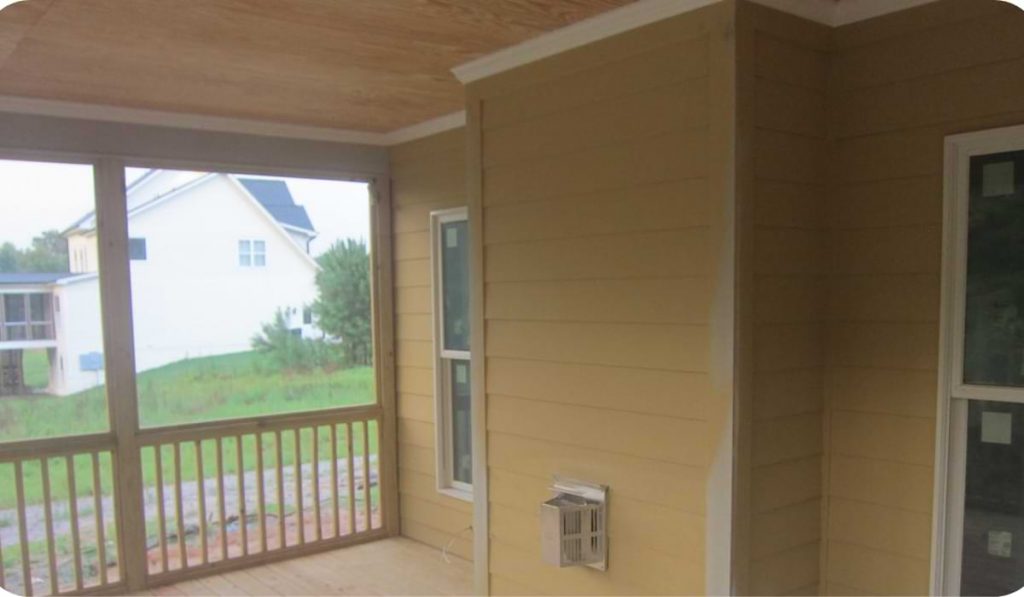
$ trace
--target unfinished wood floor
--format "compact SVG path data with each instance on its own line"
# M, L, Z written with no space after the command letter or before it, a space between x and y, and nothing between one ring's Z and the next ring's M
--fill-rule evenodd
M440 551L404 538L392 538L309 556L152 589L144 594L181 596L340 595L470 595L472 591L472 563L450 555L450 563L443 559Z

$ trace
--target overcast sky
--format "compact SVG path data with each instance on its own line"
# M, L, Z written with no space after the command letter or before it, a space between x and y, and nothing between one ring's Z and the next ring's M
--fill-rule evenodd
M91 166L5 161L0 160L0 243L10 242L19 247L27 247L33 238L45 230L63 230L83 215L93 210L93 183ZM317 256L336 241L347 238L369 239L368 191L365 184L331 181L287 178L287 183L296 202L305 207L319 235L311 245L312 253ZM127 176L129 183L143 171L129 169Z

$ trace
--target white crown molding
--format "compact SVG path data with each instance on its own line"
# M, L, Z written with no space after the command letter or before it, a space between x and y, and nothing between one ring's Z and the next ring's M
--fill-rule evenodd
M518 44L481 57L452 69L453 74L464 84L481 79L637 28L713 4L722 0L638 0L632 3L541 35ZM751 1L828 26L837 27L930 3L937 0L751 0Z
M396 145L465 126L466 122L466 112L463 110L426 121L387 133L382 135L385 145Z
M837 0L751 0L752 2L828 26L835 26L835 17L837 9Z
M231 118L130 108L12 96L0 96L0 112L8 112L46 116L198 130L320 141L381 146L387 144L386 134L378 133Z
M838 27L873 18L887 14L904 10L930 3L936 0L843 0L837 3L832 25Z
M465 84L578 47L636 28L713 4L720 0L639 0L632 3L538 36L518 44L481 57L452 69L457 79Z
M64 118L167 127L172 128L264 136L283 138L376 146L391 146L464 126L466 121L465 111L460 111L386 133L369 132L210 116L119 107L113 106L0 95L0 112L6 112Z

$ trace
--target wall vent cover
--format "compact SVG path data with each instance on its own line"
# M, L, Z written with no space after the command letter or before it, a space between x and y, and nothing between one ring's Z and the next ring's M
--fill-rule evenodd
M601 570L607 570L607 535L606 531L607 487L578 481L557 478L552 490L556 495L541 506L542 556L545 563L558 567L587 566Z

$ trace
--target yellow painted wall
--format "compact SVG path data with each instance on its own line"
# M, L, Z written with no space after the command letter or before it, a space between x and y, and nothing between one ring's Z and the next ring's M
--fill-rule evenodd
M731 299L731 246L725 232L728 202L723 183L731 131L720 116L728 108L730 64L724 64L733 5L728 2L611 38L474 83L469 88L470 134L479 135L483 237L488 465L490 484L490 587L497 594L597 594L704 593L707 534L711 508L728 508L728 494L716 494L715 458L728 471L726 412L731 400L731 312L715 312ZM610 569L604 573L588 569L555 569L541 564L538 510L556 473L610 485Z
M730 1L630 32L474 83L467 89L470 119L467 131L418 141L394 150L402 517L404 533L438 546L470 522L470 507L437 495L433 485L428 210L479 201L483 243L484 339L490 505L489 584L494 593L701 593L708 585L708 544L715 469L734 372L743 405L735 563L747 594L922 594L928 591L933 489L944 136L1024 122L1024 16L994 0L940 0L933 4L832 30L743 1L737 9L737 109L729 113ZM554 570L540 564L537 510L555 473L610 484L611 570ZM732 247L739 252L737 319L744 345L731 345ZM737 183L740 238L728 237L729 179ZM464 192L464 132L481 187ZM729 122L735 116L739 133L734 144ZM468 556L471 543L462 540L456 550ZM727 155L737 152L736 173Z
M472 504L437 493L436 477L434 411L434 370L429 216L431 211L466 205L466 186L465 129L458 129L393 147L391 153L393 210L398 412L400 514L402 535L442 548L458 535L450 551L465 558L472 558L472 533L465 529L472 524Z
M834 177L830 192L829 234L832 277L829 286L826 384L830 462L826 488L828 497L825 581L830 594L923 594L928 592L932 510L939 326L943 161L943 144L945 135L1024 123L1024 14L996 0L941 0L933 4L836 29L829 122L834 139Z
M747 302L749 358L749 442L749 565L744 591L755 595L818 594L822 518L824 311L826 274L825 233L827 154L826 106L831 33L830 28L744 1L740 6L740 93L741 149L748 157L746 173L745 225L742 232L749 275L740 300Z

